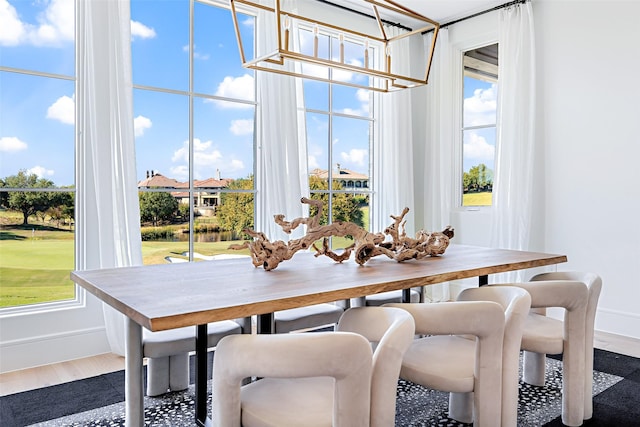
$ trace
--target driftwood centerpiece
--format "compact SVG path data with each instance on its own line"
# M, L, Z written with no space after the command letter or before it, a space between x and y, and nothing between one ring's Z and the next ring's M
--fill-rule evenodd
M418 259L430 256L442 255L448 246L450 240L454 235L454 229L449 225L441 232L427 232L420 230L414 239L405 235L405 217L409 210L406 206L399 216L390 216L395 221L381 233L371 233L354 223L341 221L326 225L319 225L322 202L302 197L301 202L317 207L318 214L307 218L297 218L290 222L286 221L283 215L274 215L275 222L288 234L302 224L307 226L307 234L302 238L291 240L286 243L281 240L271 242L264 233L245 228L244 232L251 236L255 240L229 246L230 249L250 249L253 263L257 267L261 266L266 270L273 270L283 261L291 259L296 252L312 248L316 251L315 256L325 255L337 262L342 262L350 258L352 252L355 252L355 260L360 266L375 256L384 255L399 262L411 259ZM355 242L339 254L329 249L328 236L351 236ZM315 243L322 238L322 246L318 247ZM386 236L390 236L392 241L386 241Z

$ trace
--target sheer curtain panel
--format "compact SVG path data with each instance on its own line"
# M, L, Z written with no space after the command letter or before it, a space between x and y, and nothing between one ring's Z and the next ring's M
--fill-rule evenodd
M79 270L142 265L139 206L135 165L135 148L132 105L132 82L130 40L130 5L128 0L87 0L76 2L77 12L77 52L76 119L78 133L76 167L76 218L77 222L76 245L76 266ZM125 332L124 316L104 304L105 323L110 346L114 353L124 355Z
M423 167L425 184L424 205L425 218L424 222L426 231L440 231L450 224L450 213L452 209L453 185L453 173L456 169L455 159L454 135L455 129L459 129L459 124L455 119L460 115L456 107L457 103L452 94L457 92L454 89L456 83L454 79L458 79L460 74L454 71L448 29L443 27L439 32L426 94L427 99L425 152L423 162ZM438 285L426 286L425 291L425 299L431 301L447 301L450 297L448 282ZM431 44L432 35L428 35L424 41L426 50Z
M309 197L305 121L303 106L303 91L300 79L274 73L257 71L256 76L258 106L256 116L257 153L256 206L256 230L264 232L271 241L280 240L287 241L291 238L298 238L304 235L304 228L300 227L288 235L272 220L275 214L284 214L287 220L309 215L308 207L299 203L302 196ZM260 12L256 21L257 47L257 56L264 54L276 45L275 19L272 13ZM292 1L287 8L295 6L296 2ZM293 43L300 43L295 38Z
M498 128L496 170L494 181L492 226L491 233L491 247L524 250L529 249L534 175L535 109L536 102L535 79L535 53L533 15L531 1L501 10L499 20L499 70L500 86L498 104ZM499 281L522 281L525 274L521 271L498 275L493 279Z
M389 215L399 215L406 206L411 209L407 217L407 234L413 236L415 232L413 174L413 141L411 104L413 88L375 95L379 108L377 136L374 140L374 161L372 185L375 199L373 204L372 231L381 233L392 221ZM410 68L410 58L414 58L416 62L421 63L419 57L424 54L419 43L412 42L411 38L404 38L395 45L392 54L399 68L393 72L408 73ZM389 26L384 29L388 37L394 37L402 32L399 28Z

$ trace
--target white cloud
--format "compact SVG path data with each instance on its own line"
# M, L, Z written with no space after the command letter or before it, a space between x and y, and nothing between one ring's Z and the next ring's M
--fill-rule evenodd
M75 103L74 98L66 96L62 96L55 101L47 110L47 114L46 117L52 119L60 121L61 123L74 125L75 121Z
M243 76L239 77L226 76L220 84L219 84L215 94L217 96L247 100L254 100L254 80L252 76L248 74L244 74ZM215 104L222 108L238 108L242 109L249 108L253 108L253 106L247 104L218 101Z
M197 47L194 43L194 59L207 60L211 57L210 56L209 54L204 54L197 51ZM183 51L188 53L189 51L189 45L185 45L184 47L183 45Z
M0 0L0 22L3 22L0 26L0 46L15 46L25 39L28 30L23 22L19 18L16 9L5 0Z
M41 166L36 166L27 170L27 174L34 174L41 178L42 178L55 175L53 170L51 170L47 169Z
M347 152L341 152L340 155L342 160L358 166L364 166L367 159L368 150L364 149L352 149Z
M28 148L28 144L16 137L0 137L0 152L15 152L25 150Z
M489 89L476 89L471 97L465 98L464 102L465 126L472 126L490 123L494 123L495 119L497 103L497 88L494 83Z
M180 166L171 167L170 170L171 175L170 176L179 181L185 181L189 179L189 170L187 165L178 165Z
M197 138L194 141L194 174L196 179L203 179L212 177L211 171L217 169L223 170L225 174L244 169L243 161L224 157L222 153L217 149L213 148L213 142L209 140L204 142ZM173 162L183 162L188 163L189 150L188 145L188 141L184 141L182 147L174 152L172 159ZM186 165L178 165L170 169L172 174L177 179L185 179L188 175L188 169Z
M21 21L15 8L5 0L0 0L0 36L0 46L16 46L22 44L31 44L37 46L59 46L65 42L73 41L75 24L74 19L74 0L51 0L44 11L38 15L36 24Z
M251 134L253 131L253 120L247 119L238 119L231 122L230 130L233 134L238 136Z
M144 39L154 38L156 37L156 33L154 29L147 26L137 21L131 20L130 24L131 30L131 35L133 41L137 38Z
M485 138L474 132L470 132L467 136L467 143L464 144L464 152L465 158L474 159L481 161L493 161L495 156L495 147L487 142Z
M143 136L146 130L151 128L152 126L152 121L148 118L140 115L135 118L134 119L134 127L135 135L136 137Z
M316 156L312 155L308 155L308 169L311 170L318 168L319 168L319 165L317 161Z

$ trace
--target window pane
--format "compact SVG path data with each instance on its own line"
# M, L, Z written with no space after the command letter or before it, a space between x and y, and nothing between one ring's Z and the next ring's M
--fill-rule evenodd
M131 0L132 71L134 84L183 90L188 90L189 86L189 1L161 1Z
M202 180L213 178L241 178L249 176L253 171L253 163L254 121L255 109L254 105L236 102L214 101L208 99L194 98L194 136L195 140L194 151L194 179Z
M496 123L497 84L469 77L464 77L464 114L463 121L464 127L478 126Z
M335 85L333 88L333 111L345 114L367 117L369 116L370 91L363 89L359 89L347 86L339 85Z
M168 187L173 189L176 185L176 181L183 182L188 180L189 156L189 98L185 96L144 90L134 90L134 122L136 138L136 156L137 172L139 181L156 177L148 186L153 187Z
M492 199L492 192L494 169L495 147L495 139L496 131L494 126L489 128L479 129L467 131L463 133L464 154L463 163L463 206L490 206Z
M329 128L328 117L326 114L306 113L306 123L308 154L308 166L311 174L317 174L323 171L326 179L326 175L329 167L329 158L328 145L329 141L328 132Z
M253 71L243 68L240 56L230 11L222 8L196 3L194 21L194 88L195 92L231 98L254 100L253 81ZM238 18L243 36L243 47L247 58L253 58L253 32L255 25L255 18L238 13Z
M304 96L305 108L308 109L324 111L328 111L329 107L328 105L329 99L329 85L328 83L305 79L303 84L304 90Z
M369 130L370 122L367 120L363 120L340 117L335 117L333 121L333 138L332 145L334 172L334 179L340 179L345 188L367 188L369 176Z
M70 192L0 192L1 209L0 216L2 227L0 234L0 275L2 282L0 289L0 308L75 299L75 284L69 280L69 274L74 268L74 194ZM13 180L10 185L17 185Z
M71 76L75 74L75 29L74 2L70 0L66 1L21 1L11 0L3 5L2 26L9 31L3 31L2 50L0 57L0 65L5 66L30 70ZM7 86L2 83L3 92Z
M14 175L23 170L53 181L61 187L74 184L74 148L75 116L74 81L5 72L0 72L0 108L2 112L0 120L0 136L2 159L0 163L0 177Z

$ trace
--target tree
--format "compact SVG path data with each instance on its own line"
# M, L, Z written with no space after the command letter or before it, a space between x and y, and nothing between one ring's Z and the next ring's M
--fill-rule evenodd
M141 221L151 221L154 227L161 221L172 221L178 210L178 202L169 192L140 192L139 195Z
M216 211L219 225L223 230L232 231L240 234L245 228L254 228L254 197L253 193L240 193L223 193L221 196L221 204ZM254 186L254 182L253 175L249 175L247 178L237 179L231 182L228 187L229 190L253 190Z
M468 173L463 173L463 186L464 192L487 191L491 189L493 184L493 171L484 164L480 164L471 168Z
M359 198L354 195L345 193L334 193L332 202L333 218L333 222L342 221L350 221L360 226L364 225L362 211L359 206L360 202ZM329 193L313 192L319 190L328 190L328 181L315 176L309 176L309 185L311 193L311 199L323 201L323 209L320 222L322 224L327 224L328 215ZM340 190L343 188L340 181L334 180L333 185L333 190ZM310 216L317 215L317 209L312 206L310 208Z
M39 213L43 213L53 205L55 201L56 193L51 192L31 191L14 191L8 193L6 202L9 209L20 211L23 215L23 225L28 225L28 220L29 216ZM40 178L35 174L29 174L22 169L18 174L5 178L4 183L5 187L18 188L56 188L53 182L44 178Z

